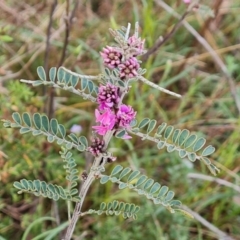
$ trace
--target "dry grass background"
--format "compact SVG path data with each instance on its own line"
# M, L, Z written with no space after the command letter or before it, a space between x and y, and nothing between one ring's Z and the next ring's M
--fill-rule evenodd
M89 216L80 221L75 232L74 239L164 239L240 239L240 190L239 113L240 91L239 87L240 33L240 0L200 1L211 8L216 17L209 17L207 9L201 8L188 14L172 37L142 64L148 70L145 77L157 84L183 95L181 100L159 92L140 83L134 84L126 102L134 106L140 119L148 117L157 119L159 123L165 121L179 128L186 128L207 138L208 143L218 148L212 159L222 172L215 178L209 178L210 172L198 162L193 164L179 159L176 155L157 150L149 143L133 138L132 142L123 142L116 140L111 146L118 158L123 165L141 169L141 171L174 190L178 198L194 212L196 220L189 220L179 215L171 215L163 209L137 197L129 191L119 192L111 185L101 186L96 182L91 189L85 207L97 208L101 202L116 199L133 202L142 206L142 211L137 221L133 222L114 217L100 216ZM88 127L92 124L94 104L72 96L65 92L57 92L53 102L53 112L49 106L50 89L34 88L19 83L19 79L36 79L36 67L42 64L46 68L62 65L71 70L93 75L99 73L103 68L99 54L102 48L114 42L107 30L139 21L142 37L146 39L146 46L149 50L160 37L166 37L178 22L177 18L160 0L140 1L105 0L79 1L77 8L74 1L69 1L68 16L75 10L63 61L61 61L66 33L66 17L67 1L31 1L0 0L0 118L10 119L12 111L47 112L52 114L69 128L74 124L81 124L87 137L91 136ZM49 144L43 139L25 135L21 136L15 131L0 127L0 239L48 239L38 236L42 233L64 223L67 219L65 203L56 204L47 199L40 199L27 195L18 195L12 186L13 182L22 178L34 179L38 178L58 184L64 183L64 171L60 166L61 160L58 156L59 146ZM186 12L187 6L180 1L164 1L181 16ZM80 172L86 168L86 161L76 153ZM50 35L47 34L51 10L54 6ZM41 216L53 216L58 222L45 221ZM189 26L198 33L194 37ZM45 45L49 35L49 48ZM30 229L30 223L37 223ZM58 235L50 239L60 239Z

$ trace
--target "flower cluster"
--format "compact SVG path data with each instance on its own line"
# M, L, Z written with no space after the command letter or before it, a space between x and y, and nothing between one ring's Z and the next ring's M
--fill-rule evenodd
M129 37L126 43L127 48L123 50L115 47L112 47L108 46L103 49L101 53L100 53L103 59L105 66L109 67L110 69L117 68L119 69L120 73L120 78L123 80L127 80L127 79L136 77L138 73L137 72L140 66L136 57L143 54L144 52L144 40L133 35L134 36Z

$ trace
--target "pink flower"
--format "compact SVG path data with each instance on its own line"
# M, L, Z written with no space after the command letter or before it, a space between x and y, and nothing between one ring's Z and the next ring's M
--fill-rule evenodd
M183 2L189 4L191 1L192 0L183 0Z
M109 109L107 109L101 114L96 108L95 112L96 122L98 122L101 124L98 126L93 126L92 128L96 130L96 132L100 135L105 135L108 130L112 130L114 128L116 121L116 117L114 113Z
M109 83L108 82L106 86L100 86L99 89L98 94L97 101L99 104L99 109L102 110L109 108L115 107L113 106L119 102L119 88Z
M143 54L144 52L144 44L145 40L141 40L141 38L137 38L134 34L133 36L129 37L128 41L128 45L132 47L134 49L135 53L134 52L133 56L137 56Z
M122 127L128 128L130 125L131 121L135 118L136 114L136 113L132 107L130 106L128 106L124 104L122 104L119 109L117 113L118 124L121 128Z
M104 61L104 64L108 67L112 69L118 67L121 62L122 57L122 53L121 55L120 51L113 47L107 46L108 47L104 48L102 52L100 52L101 55Z
M134 57L132 57L130 58L123 63L118 66L120 70L120 77L121 79L132 78L138 75L137 70L138 70L140 66L136 58Z

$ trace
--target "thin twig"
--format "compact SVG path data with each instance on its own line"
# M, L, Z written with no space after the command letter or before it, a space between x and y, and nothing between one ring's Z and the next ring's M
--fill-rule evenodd
M205 49L209 52L217 66L218 66L226 78L230 88L231 94L234 100L238 111L238 115L240 115L240 102L237 97L236 87L234 81L231 76L226 66L219 56L218 55L206 40L192 27L189 23L184 20L183 19L182 23L185 28L194 36ZM155 0L155 2L176 18L180 20L181 18L181 16L173 9L163 1L161 0Z
M186 206L182 206L182 208L188 212L198 221L203 225L213 232L217 235L219 240L233 240L235 239L225 233L209 222L197 213Z
M179 20L169 33L164 37L159 37L155 44L143 55L142 54L142 59L144 62L147 61L150 56L151 55L157 51L160 47L172 37L181 26L183 21L186 17L191 11L189 10L187 10L181 17Z
M50 41L51 31L53 20L53 14L56 8L58 2L59 1L55 0L54 1L51 8L50 12L48 28L47 29L46 46L44 60L44 69L46 73L48 73L49 65L48 65L50 49ZM43 96L45 96L46 92L46 86L43 86ZM46 108L47 106L45 103L44 108L44 112L48 111L47 110ZM47 75L48 77L48 74Z
M213 177L202 174L193 173L189 173L187 176L187 177L192 178L200 179L202 180L214 182L218 183L218 184L226 186L231 188L240 193L240 186L238 186L234 184L223 179Z

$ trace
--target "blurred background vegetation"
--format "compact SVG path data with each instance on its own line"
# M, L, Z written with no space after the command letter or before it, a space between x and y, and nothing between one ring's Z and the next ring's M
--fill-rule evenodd
M240 157L239 112L236 106L240 98L240 70L239 66L240 54L240 4L239 0L205 0L200 2L211 9L201 7L188 14L185 19L209 44L228 69L231 77L227 76L208 50L183 26L179 27L175 34L141 65L147 69L145 77L155 83L183 95L181 100L159 92L141 83L134 83L125 102L132 105L138 111L138 120L147 117L157 119L159 123L166 122L179 128L185 128L207 138L207 143L215 146L217 150L213 155L212 162L222 170L217 178L207 178L210 173L200 162L192 163L187 160L181 160L176 154L158 150L151 143L135 138L129 141L114 140L111 144L111 149L123 165L140 169L143 173L168 186L175 191L177 198L199 215L193 220L177 214L171 214L164 209L127 190L119 191L111 184L101 185L96 181L91 188L84 207L97 209L102 201L108 202L114 199L134 203L141 206L141 211L137 220L123 220L121 216L117 217L103 216L86 216L78 222L73 239L118 240L169 239L240 239ZM110 27L115 28L139 21L141 37L146 39L146 49L151 48L159 38L167 36L178 22L174 16L160 6L161 0L135 0L127 1L95 0L71 2L61 0L37 1L0 0L0 119L11 119L12 112L47 112L55 117L69 130L73 124L81 125L85 136L91 137L90 127L94 120L93 113L96 105L66 92L55 92L52 111L49 107L50 89L34 88L19 82L20 78L33 80L37 78L36 71L37 66L41 65L48 69L53 66L63 65L71 70L91 75L97 75L103 68L99 53L104 46L113 44L113 40L108 31ZM62 161L58 153L60 149L57 144L49 144L44 137L36 138L30 135L20 135L15 129L4 129L1 125L0 130L0 239L60 239L59 235L47 238L40 234L62 225L67 221L66 203L60 201L56 203L48 199L37 198L27 194L18 195L12 185L14 181L24 178L31 179L39 179L65 186L66 182ZM185 13L188 6L180 0L164 1L181 16ZM74 152L80 173L91 164L91 160L82 154ZM68 44L64 44L66 37L66 19L73 13ZM235 84L230 88L229 79ZM233 99L231 92L234 89L235 94ZM108 165L108 172L114 165ZM45 46L49 36L49 46ZM45 216L52 217L54 221L50 218L41 218Z

